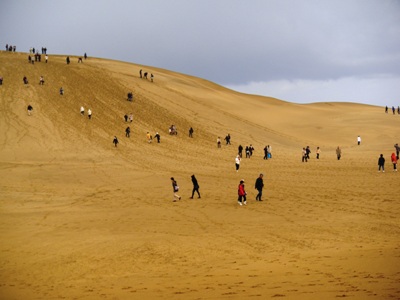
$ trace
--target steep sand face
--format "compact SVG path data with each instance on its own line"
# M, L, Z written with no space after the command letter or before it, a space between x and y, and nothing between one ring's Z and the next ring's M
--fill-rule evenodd
M400 115L385 114L382 108L348 103L325 103L298 105L271 98L240 94L205 80L156 68L115 61L91 58L79 64L74 56L68 66L63 56L50 56L49 63L27 64L27 53L0 53L0 75L5 79L0 91L0 214L1 252L0 295L5 299L236 299L281 297L287 299L330 299L341 297L352 299L400 299L400 271L399 172L393 173L389 155L394 151L393 144L400 141ZM253 144L255 152L252 158L243 158L239 172L235 172L234 161L239 143L244 146ZM262 171L265 185L263 202L255 202L254 181ZM243 177L248 195L247 207L237 205L237 185ZM191 174L196 174L202 198L191 200ZM179 182L181 201L172 202L171 175ZM311 159L306 163L301 163L301 148L308 145L312 148ZM386 173L377 173L377 160L381 152L386 157ZM161 134L161 143L146 143L146 132ZM139 78L139 69L155 74L154 82ZM263 147L272 145L273 159L263 160ZM91 120L79 113L81 106L94 112ZM177 125L178 136L168 136L168 126ZM337 146L342 147L342 159L337 161L335 151ZM133 123L125 123L123 115L133 113ZM315 160L315 148L321 146L321 159ZM126 101L128 91L134 92L134 102ZM32 116L27 115L26 108L29 103L34 107ZM131 138L124 137L126 126L131 126ZM232 145L225 145L224 138L230 132ZM120 142L116 149L111 142L115 134ZM224 142L219 150L215 142L219 135ZM187 137L189 127L194 127L194 138ZM28 76L29 84L24 86L22 76ZM45 85L38 85L41 74L45 79ZM362 135L362 144L357 146L357 135ZM65 95L59 96L59 87L64 87Z

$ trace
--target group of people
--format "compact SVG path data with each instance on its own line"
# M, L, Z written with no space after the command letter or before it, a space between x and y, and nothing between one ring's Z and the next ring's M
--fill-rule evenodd
M92 115L92 110L89 108L87 112L88 118L89 119L91 119ZM81 115L84 116L85 112L85 110L83 106L81 106L80 111Z
M140 68L139 74L140 78L148 79L148 72L143 72L142 68L141 70ZM154 76L151 72L150 77L151 82L155 81L154 80Z
M6 44L5 49L6 47L6 51L12 52L16 52L16 46Z
M201 196L199 190L200 187L198 182L197 179L194 174L192 175L191 176L191 180L193 185L192 194L190 198L191 199L193 199L195 193L197 193L199 199ZM178 195L179 189L179 187L176 180L175 181L174 177L171 177L171 179L173 190L173 202L177 202L176 201L181 199L181 196Z
M396 109L393 105L391 109L393 114L394 115L395 115ZM400 116L400 106L398 106L397 108L397 112ZM385 108L385 113L388 113L388 109L389 109L387 105Z
M239 184L238 187L238 203L240 206L245 205L247 205L247 193L245 189L245 180L241 179ZM256 201L263 201L262 198L262 194L264 186L263 178L263 174L261 173L255 182L255 189L257 190Z
M393 152L391 155L391 161L393 165L393 171L396 171L397 173L397 164L399 157L398 148L398 144L397 144L395 145L397 155ZM378 159L378 171L379 173L382 169L382 172L385 172L385 159L383 155L384 154L380 154L380 156ZM397 145L397 148L396 146Z

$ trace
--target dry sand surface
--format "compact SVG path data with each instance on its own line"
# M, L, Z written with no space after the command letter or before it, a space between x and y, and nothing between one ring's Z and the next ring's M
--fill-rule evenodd
M0 90L0 299L271 299L400 299L400 172L393 172L390 158L395 142L400 143L400 115L385 114L382 107L345 103L294 104L271 98L240 94L205 80L157 68L101 59L90 58L79 65L75 56L67 66L64 56L50 56L49 63L28 64L27 53L0 53L0 75L5 78ZM239 144L245 146L252 143L256 150L252 158L243 158L239 172L235 171L235 158ZM254 183L260 172L264 173L264 202L255 201ZM247 207L237 204L237 186L243 177L248 194ZM191 199L191 174L198 178L202 198ZM170 176L174 176L180 187L181 200L174 203ZM312 148L311 159L306 163L301 163L301 148L308 145ZM380 152L386 157L386 173L377 173L377 162ZM161 134L161 144L146 142L146 131ZM216 139L230 133L232 144L217 148ZM79 113L81 105L94 111L92 121ZM263 147L272 145L273 159L263 160ZM154 74L154 82L139 78L139 69ZM178 136L168 136L168 126L177 125ZM134 121L127 125L122 116L133 112ZM334 152L337 145L343 149L342 159L338 161ZM321 146L321 159L315 160L315 148ZM134 102L126 101L128 91L134 92ZM33 116L27 116L27 104L33 105ZM120 142L116 149L111 142L115 134ZM130 124L131 138L125 138L125 129ZM193 126L194 138L188 138L188 129ZM357 146L357 135L362 135L362 144ZM41 74L45 80L44 86L38 85ZM24 86L22 76L27 76L29 84ZM65 88L64 96L59 95L59 87Z

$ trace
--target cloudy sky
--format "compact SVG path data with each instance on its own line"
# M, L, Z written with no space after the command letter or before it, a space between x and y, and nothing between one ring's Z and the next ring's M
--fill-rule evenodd
M16 50L28 52L30 47L40 48L46 45L48 53L81 55L86 52L91 56L120 60L163 68L207 79L222 85L242 92L270 96L292 102L302 103L334 101L396 106L400 105L400 0L177 0L34 0L0 0L1 48L5 49L6 43L18 46Z

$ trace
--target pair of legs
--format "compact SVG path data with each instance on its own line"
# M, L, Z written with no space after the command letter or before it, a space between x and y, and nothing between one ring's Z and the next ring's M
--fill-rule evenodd
M176 202L176 200L180 200L181 198L175 191L174 194L173 202Z
M381 168L384 173L385 171L384 170L384 166L383 165L379 165L378 170L380 173Z
M239 195L238 198L238 202L241 206L242 204L247 205L246 198L246 197L244 194L243 196Z
M258 193L256 197L256 201L262 201L261 196L262 198L262 189L257 189L258 191Z
M191 199L193 199L194 193L197 192L198 196L198 198L201 198L199 191L199 188L194 187L192 191L192 194Z

